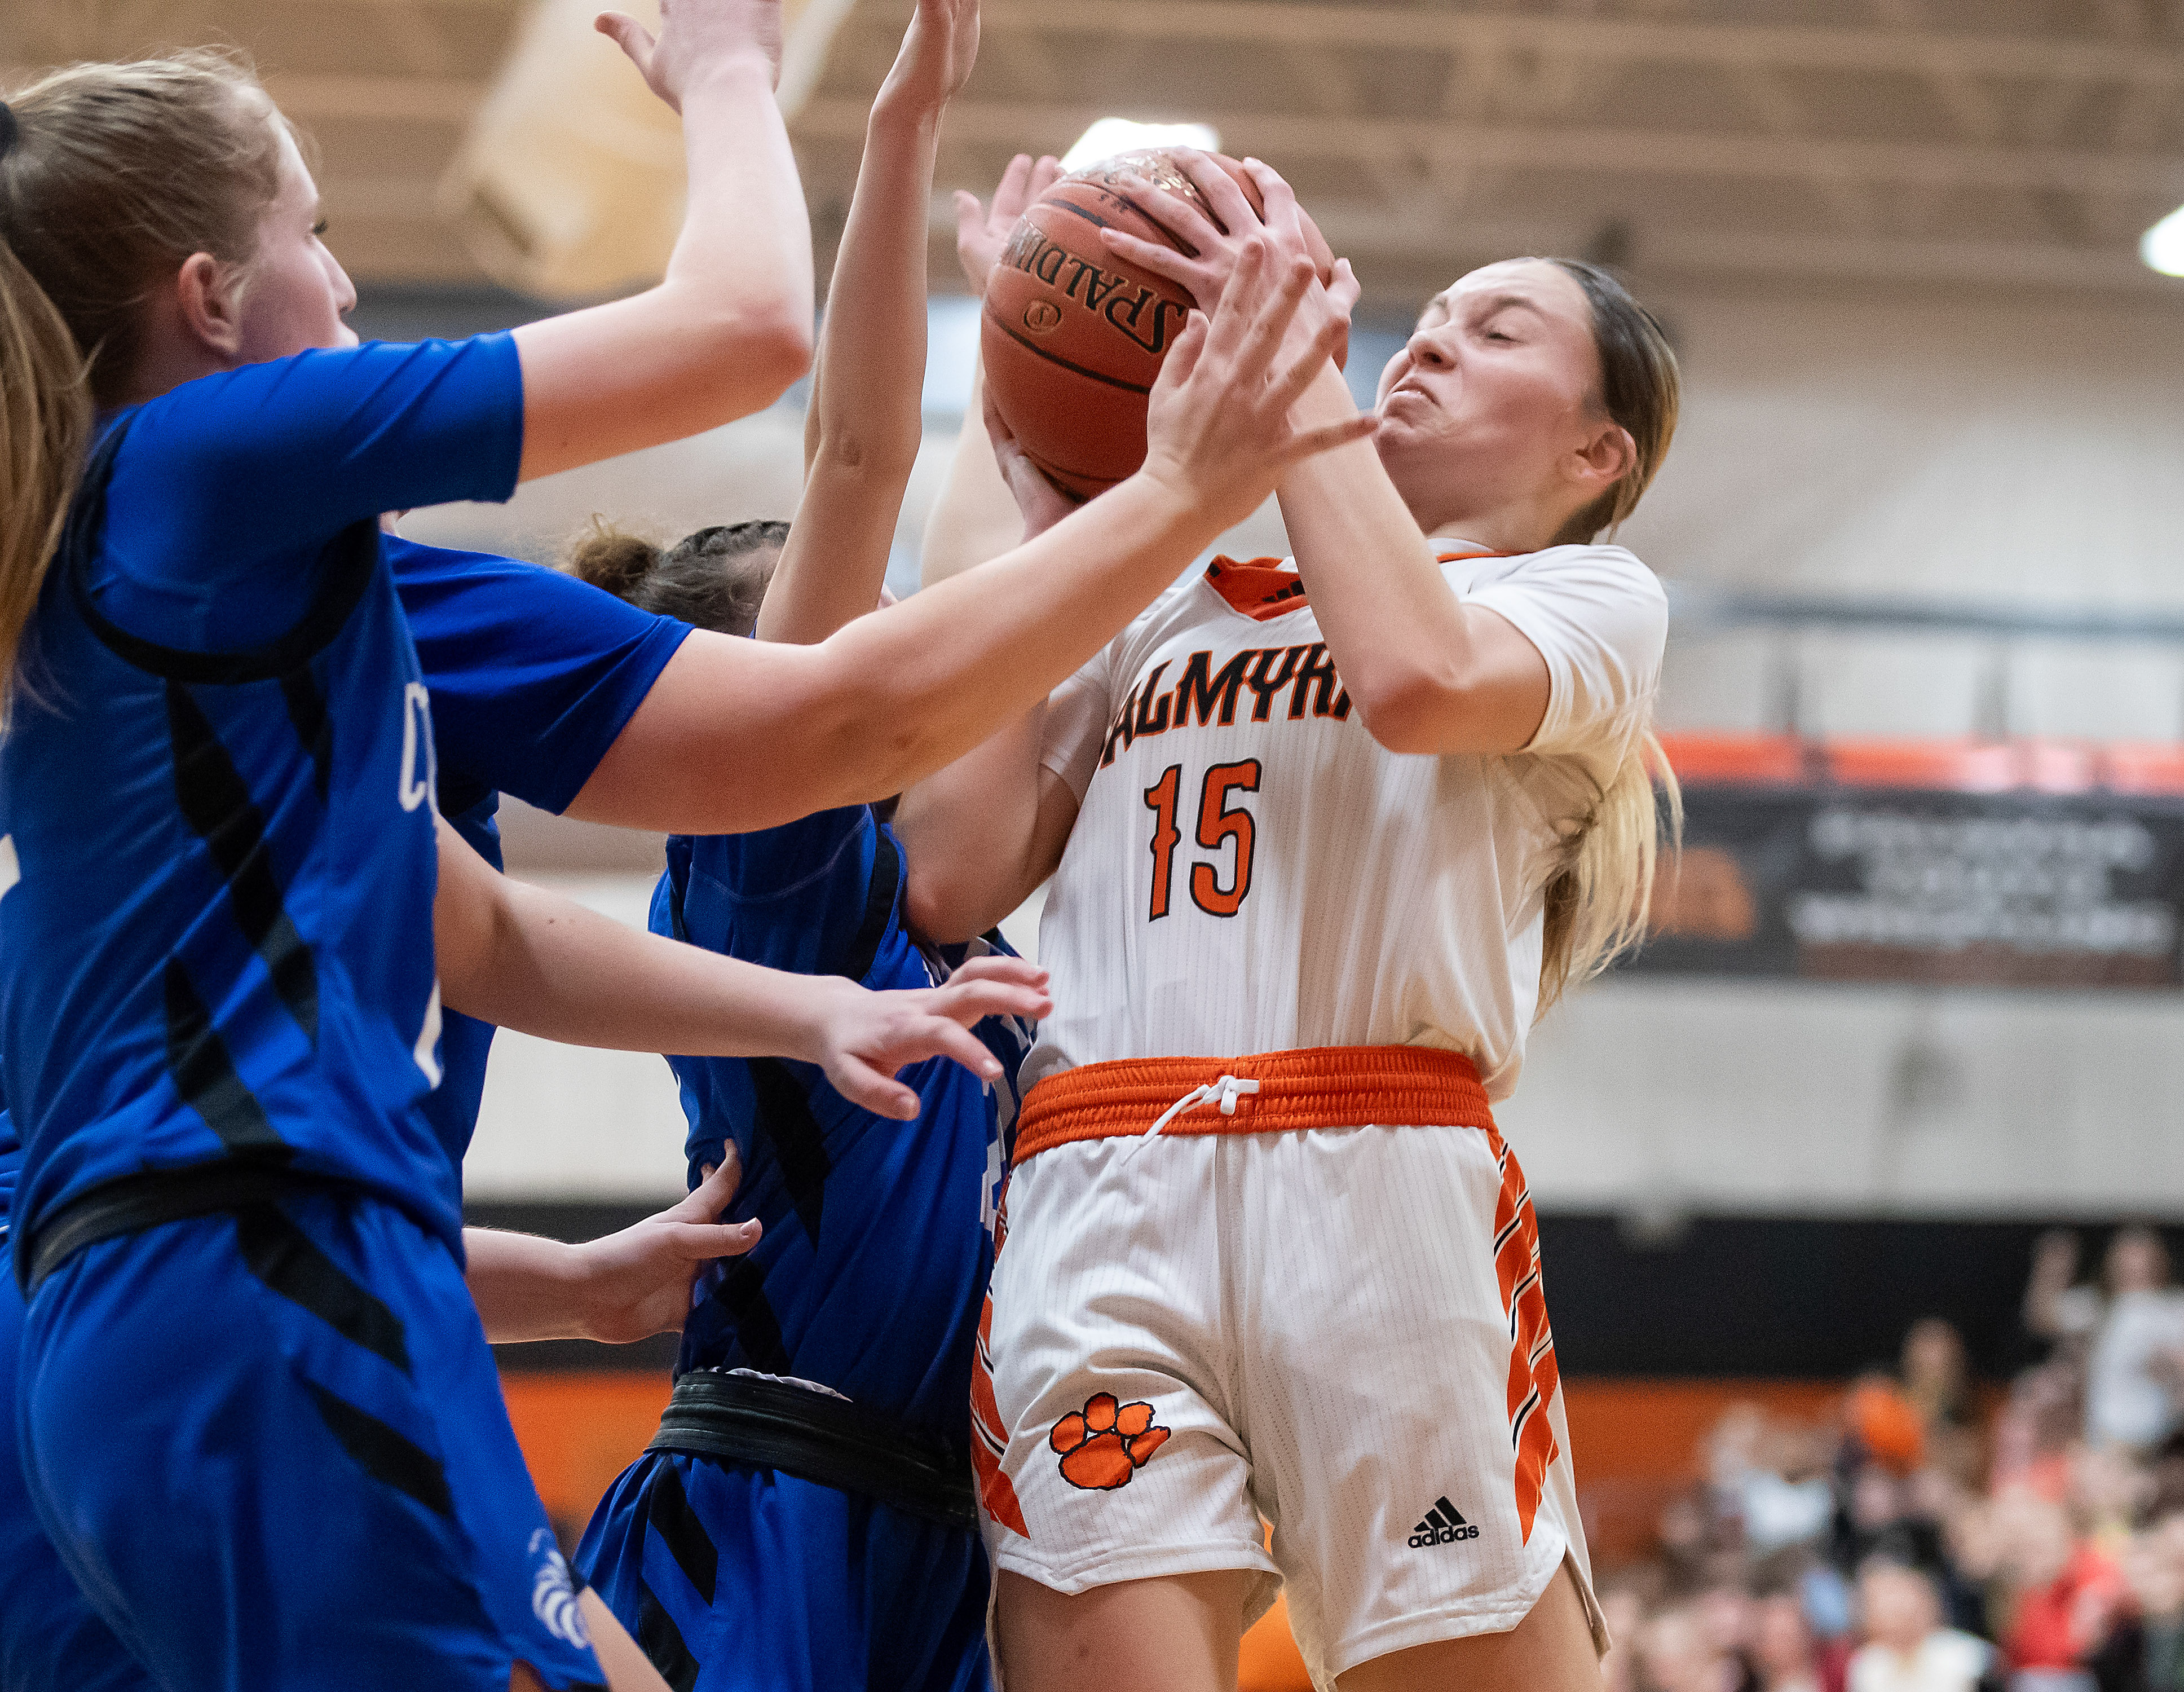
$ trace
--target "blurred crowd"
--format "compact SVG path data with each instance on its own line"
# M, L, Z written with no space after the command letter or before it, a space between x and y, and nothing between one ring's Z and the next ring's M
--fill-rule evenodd
M2037 1242L2024 1311L2026 1327L2048 1354L2003 1390L1975 1388L1958 1330L1936 1318L1910 1326L1896 1370L1862 1376L1819 1421L1786 1417L1752 1403L1732 1406L1708 1436L1701 1478L1663 1511L1655 1555L1633 1566L1601 1572L1600 1594L1616 1644L1606 1667L1612 1692L2184 1692L2184 1297L2161 1239L2149 1230L2123 1229L2081 1280L2081 1242L2059 1232Z

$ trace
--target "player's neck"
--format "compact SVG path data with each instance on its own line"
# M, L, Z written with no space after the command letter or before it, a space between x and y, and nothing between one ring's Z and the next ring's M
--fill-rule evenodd
M1440 490L1441 498L1407 500L1413 518L1431 540L1444 550L1451 550L1446 543L1462 543L1462 550L1481 550L1512 556L1529 554L1552 546L1569 517L1558 503L1541 497L1463 498L1461 491Z

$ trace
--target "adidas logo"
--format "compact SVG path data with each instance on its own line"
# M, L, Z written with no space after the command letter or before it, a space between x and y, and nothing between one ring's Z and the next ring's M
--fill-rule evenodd
M1479 1529L1468 1522L1445 1495L1438 1499L1424 1519L1418 1523L1407 1543L1412 1548L1423 1548L1479 1538Z

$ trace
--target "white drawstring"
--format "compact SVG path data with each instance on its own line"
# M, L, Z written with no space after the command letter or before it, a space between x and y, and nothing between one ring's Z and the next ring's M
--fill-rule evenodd
M1212 1083L1196 1086L1165 1110L1135 1141L1125 1155L1126 1160L1141 1144L1161 1133L1176 1117L1209 1102L1217 1101L1222 1114L1234 1116L1240 1096L1260 1092L1260 1081L1225 1074Z

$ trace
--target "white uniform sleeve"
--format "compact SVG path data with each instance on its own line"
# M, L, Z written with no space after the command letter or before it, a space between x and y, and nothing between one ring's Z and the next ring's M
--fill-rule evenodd
M1041 750L1041 764L1067 782L1081 804L1098 763L1112 715L1112 682L1117 638L1050 694Z
M1667 628L1667 597L1659 582L1635 556L1619 546L1565 545L1530 556L1507 574L1459 591L1466 603L1482 606L1506 617L1540 651L1548 667L1551 694L1542 722L1525 751L1533 754L1591 754L1619 761L1634 724L1658 688Z

